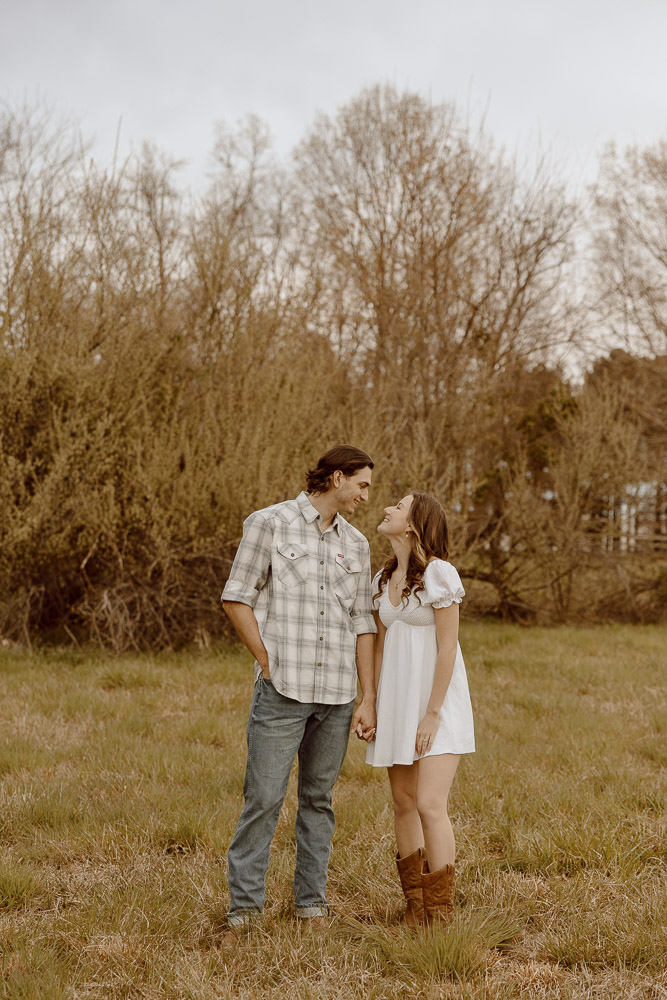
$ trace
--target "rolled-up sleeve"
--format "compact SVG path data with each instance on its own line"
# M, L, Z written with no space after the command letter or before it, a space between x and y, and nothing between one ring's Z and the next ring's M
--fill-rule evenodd
M354 604L350 613L355 634L358 635L378 632L372 611L372 604L370 560L370 549L366 548L362 562L362 568L361 577Z
M259 594L266 582L270 567L271 548L273 533L271 525L260 512L254 512L244 522L242 539L238 548L231 571L221 597L222 601L236 602L255 607Z

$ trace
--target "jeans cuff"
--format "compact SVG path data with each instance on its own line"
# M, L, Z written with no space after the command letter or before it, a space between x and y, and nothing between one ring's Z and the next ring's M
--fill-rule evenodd
M329 915L329 908L327 903L310 906L300 907L296 907L295 912L296 919L307 919L315 917L325 917Z

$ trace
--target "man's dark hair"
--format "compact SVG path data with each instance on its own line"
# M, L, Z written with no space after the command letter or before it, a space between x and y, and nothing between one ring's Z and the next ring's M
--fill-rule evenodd
M367 467L372 469L374 464L369 455L359 448L349 445L339 445L332 448L319 458L317 465L306 473L307 490L311 493L325 493L331 488L333 472L339 470L346 476L350 476L360 469Z

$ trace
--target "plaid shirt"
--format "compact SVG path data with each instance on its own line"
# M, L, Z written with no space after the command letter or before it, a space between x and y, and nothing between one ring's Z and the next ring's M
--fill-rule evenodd
M321 517L304 491L296 499L282 502L251 514L244 523L243 535L221 600L246 604L253 608L269 658L269 670L275 688L284 696L306 703L342 704L356 697L356 635L377 632L371 610L370 552L368 540L338 514L324 534L320 529ZM255 661L255 681L262 671Z

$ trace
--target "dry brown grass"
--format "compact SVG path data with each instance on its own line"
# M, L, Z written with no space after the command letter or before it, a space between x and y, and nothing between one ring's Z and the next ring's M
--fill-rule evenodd
M453 929L423 938L396 929L402 903L393 868L392 820L385 775L364 765L362 745L352 742L336 792L337 825L330 874L331 926L322 934L294 922L290 910L294 841L294 787L290 788L271 853L266 918L231 956L216 946L227 906L225 853L240 809L246 715L251 685L248 656L227 648L115 659L96 653L0 651L4 698L0 707L0 837L0 999L5 1000L185 1000L311 998L502 1000L521 996L533 1000L660 1000L667 994L665 777L664 626L544 630L464 623L462 636L476 712L478 752L463 762L455 786L453 809L458 843L457 920Z

